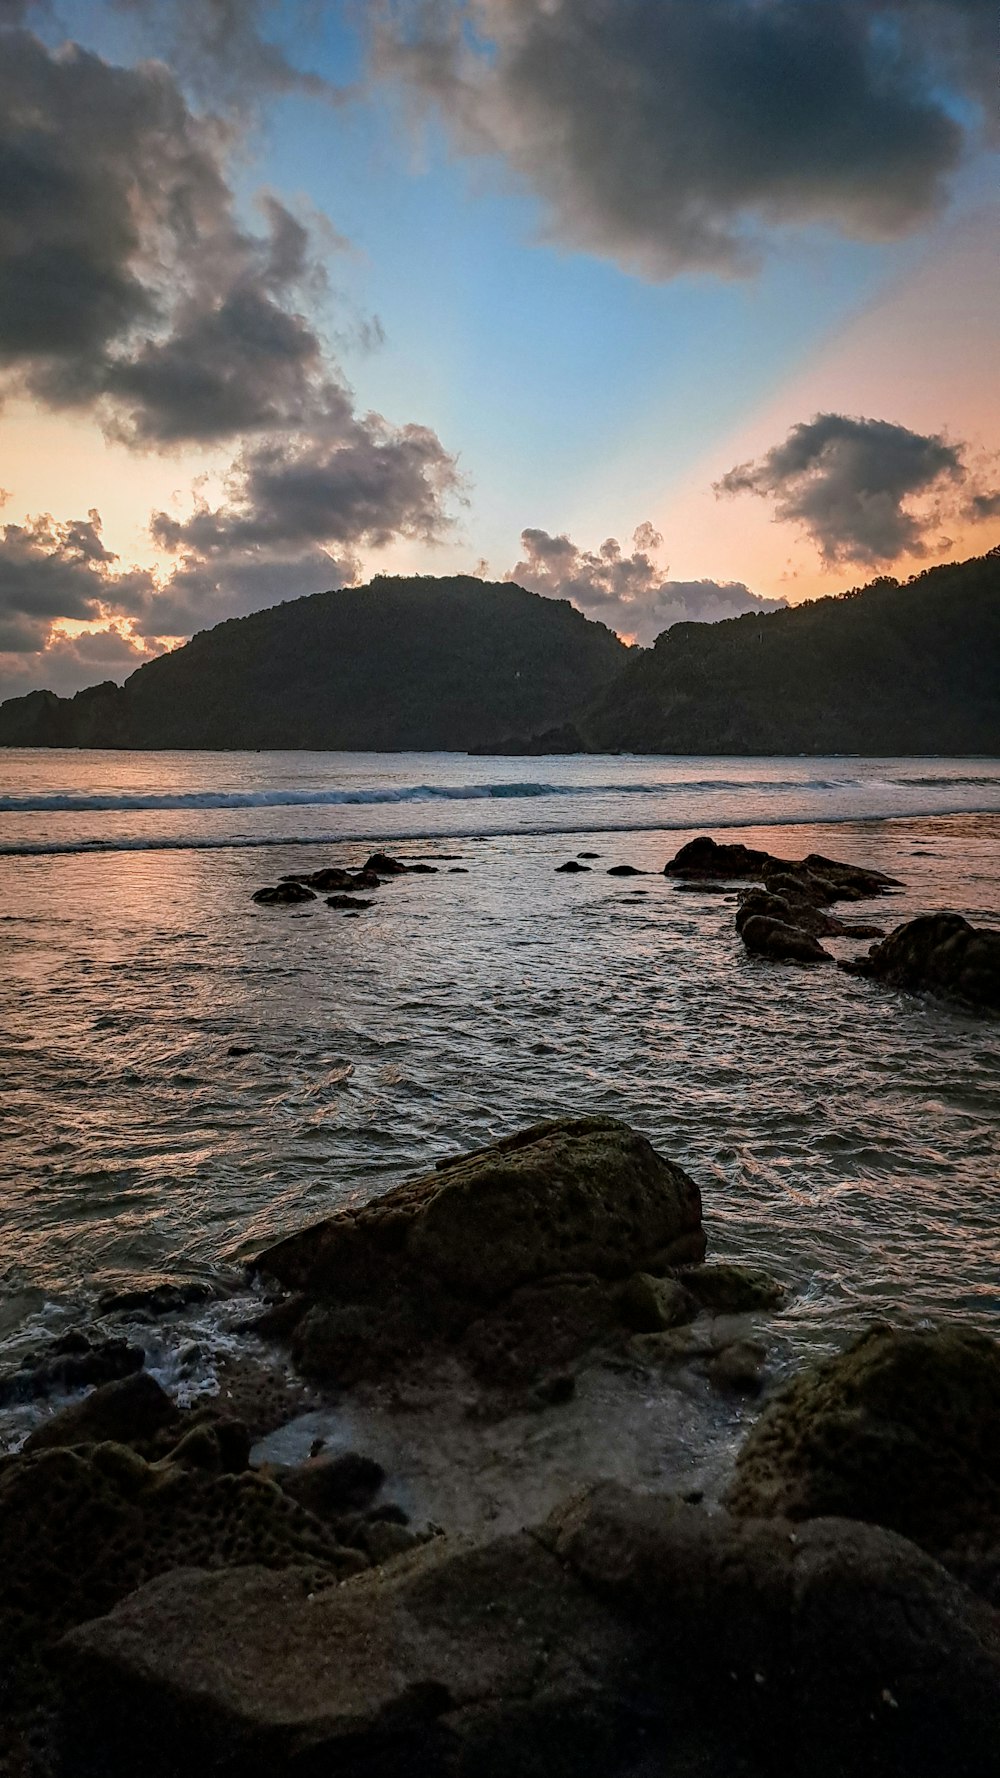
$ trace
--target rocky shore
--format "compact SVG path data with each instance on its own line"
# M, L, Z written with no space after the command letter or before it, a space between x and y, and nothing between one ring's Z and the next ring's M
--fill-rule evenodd
M0 1774L42 1778L588 1778L1000 1778L1000 1342L963 1325L870 1326L842 1352L793 1372L782 1344L789 1285L758 1267L715 1260L697 1181L623 1120L569 1115L519 1131L271 1243L249 1266L258 1308L241 1325L246 1354L221 1370L218 1397L181 1409L144 1367L140 1345L73 1329L0 1380L0 1403L75 1393L0 1464ZM815 854L794 860L702 837L683 846L662 873L680 894L710 887L734 900L734 954L763 982L772 966L830 963L896 992L931 992L979 1014L1000 1010L1000 937L946 911L921 916L891 930L840 910L892 896L895 878ZM454 864L378 854L361 865L286 877L253 896L263 908L313 903L360 913L393 879ZM108 1299L107 1314L172 1315L202 1287L172 1281ZM558 868L568 880L599 862L586 852ZM650 874L614 863L611 878ZM831 952L865 939L867 955Z
M994 1778L1000 1743L1000 1344L966 1329L870 1329L848 1351L786 1381L768 1361L787 1292L764 1272L707 1259L700 1192L691 1177L620 1120L582 1116L533 1127L291 1235L257 1256L273 1297L253 1332L306 1380L258 1401L255 1425L233 1414L239 1397L182 1412L143 1370L118 1376L40 1426L17 1455L0 1460L0 1654L4 1675L3 1770L20 1778L263 1777L494 1778L767 1778L798 1774ZM351 1405L359 1427L394 1414L408 1438L421 1422L520 1458L557 1445L586 1401L603 1402L599 1435L558 1496L518 1495L513 1463L495 1520L408 1523L383 1464L363 1448L277 1463L259 1437L316 1404ZM619 1459L613 1403L658 1402L683 1412L679 1382L728 1402L747 1435L712 1487L665 1492Z

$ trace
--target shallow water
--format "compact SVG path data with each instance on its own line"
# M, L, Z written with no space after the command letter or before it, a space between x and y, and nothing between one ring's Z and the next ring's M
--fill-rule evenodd
M0 922L4 1091L0 1132L0 1367L90 1310L99 1293L152 1270L207 1279L283 1230L383 1188L438 1159L558 1112L603 1111L629 1119L700 1182L713 1254L746 1256L778 1273L793 1290L782 1337L798 1350L834 1344L871 1315L965 1316L995 1328L998 1311L1000 1032L995 1022L829 971L785 968L747 957L733 929L734 897L682 893L659 873L690 825L796 856L815 850L873 865L905 879L898 897L845 910L887 925L940 906L1000 924L1000 764L983 761L507 761L395 756L382 762L382 789L531 782L561 788L519 795L290 804L288 794L380 789L368 757L8 753L0 764ZM346 918L318 901L303 908L258 908L251 891L284 872L351 860L389 839L412 857L446 854L437 873L388 883L364 917ZM196 1329L205 1363L228 1338L225 1309L193 1312L142 1338L179 1347ZM582 850L601 853L588 875L556 876L554 866ZM212 795L284 795L283 802L187 806ZM959 807L931 816L899 808L916 798ZM633 881L606 876L621 861L658 873ZM309 842L314 827L364 838Z

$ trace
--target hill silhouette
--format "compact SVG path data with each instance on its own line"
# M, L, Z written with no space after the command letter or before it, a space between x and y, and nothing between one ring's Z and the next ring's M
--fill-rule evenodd
M379 576L370 585L313 595L220 624L138 669L122 687L108 682L65 699L41 691L0 704L0 745L223 749L464 750L476 742L560 723L610 683L629 653L607 627L589 620L567 602L546 599L511 584L457 578Z
M885 576L864 587L764 615L749 614L712 624L679 623L662 634L650 650L633 652L617 679L559 735L505 743L510 752L568 752L574 733L577 750L665 754L1000 754L1000 551L929 570L902 584Z
M677 623L648 650L632 649L572 607L507 583L486 583L470 577L378 577L368 586L314 595L221 624L140 668L121 688L110 681L66 699L41 691L0 704L0 745L221 749L470 750L491 753L627 752L661 754L865 753L874 754L1000 754L1000 548L984 556L928 570L902 584L886 576L847 592L763 615L749 614L712 624Z

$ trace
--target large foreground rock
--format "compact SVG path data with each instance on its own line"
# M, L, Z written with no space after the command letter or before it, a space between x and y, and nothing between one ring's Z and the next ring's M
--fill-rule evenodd
M611 1778L644 1772L679 1778L888 1778L995 1777L1000 1718L998 1618L921 1552L887 1531L830 1521L793 1529L786 1523L746 1524L608 1486L563 1508L546 1527L476 1548L436 1543L378 1573L320 1589L306 1573L181 1571L145 1587L103 1619L73 1631L56 1651L66 1697L64 1737L66 1778L178 1778L189 1773L311 1778Z
M765 1409L740 1452L726 1502L732 1512L755 1517L774 1514L797 1520L833 1514L888 1526L941 1554L968 1539L1000 1541L1000 1343L971 1329L899 1330L881 1326L869 1330L844 1353L799 1375Z
M383 1298L391 1276L406 1267L478 1303L495 1301L519 1286L559 1273L588 1273L607 1278L624 1277L653 1255L675 1264L704 1251L699 1188L682 1169L658 1154L646 1138L618 1119L596 1116L562 1119L536 1125L482 1150L440 1162L434 1172L410 1180L358 1209L347 1210L289 1237L261 1254L258 1266L291 1288L341 1300Z
M47 1772L47 1742L52 1716L51 1681L45 1663L47 1647L71 1626L104 1613L145 1582L180 1565L195 1563L207 1569L237 1564L308 1567L314 1578L333 1580L368 1565L361 1552L341 1547L332 1531L270 1481L253 1473L231 1473L222 1428L193 1430L167 1459L152 1464L119 1443L98 1443L75 1449L51 1448L0 1460L0 1772Z
M456 1341L470 1331L480 1369L495 1348L500 1370L508 1374L512 1347L527 1355L522 1370L537 1370L547 1349L561 1357L608 1332L618 1284L638 1271L655 1272L701 1259L705 1248L699 1189L683 1170L658 1154L647 1139L612 1117L565 1118L534 1126L487 1149L441 1163L434 1172L407 1182L358 1209L347 1210L288 1238L260 1255L258 1268L302 1294L304 1311L292 1345L303 1368L344 1382L408 1359L434 1341Z
M1000 931L974 927L961 916L950 912L921 916L896 928L887 938L872 947L866 957L841 963L849 973L870 977L887 984L912 991L927 990L989 1011L1000 1012Z

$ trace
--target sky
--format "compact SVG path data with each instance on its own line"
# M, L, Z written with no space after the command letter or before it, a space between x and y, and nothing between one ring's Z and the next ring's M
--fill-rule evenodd
M562 598L643 645L677 620L715 621L979 553L1000 543L999 228L995 0L65 0L0 0L0 697L121 679L150 656L227 617L382 573L475 573Z

